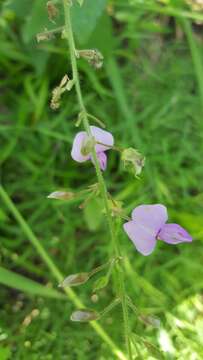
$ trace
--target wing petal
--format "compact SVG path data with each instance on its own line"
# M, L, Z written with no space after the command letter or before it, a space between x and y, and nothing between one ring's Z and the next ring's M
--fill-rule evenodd
M192 240L192 238L190 234L183 228L179 225L170 223L172 224L165 224L162 228L158 235L158 239L162 240L167 243L172 244L177 244L183 242L191 242Z
M107 164L107 157L105 153L106 152L101 152L97 153L97 156L101 170L104 171L106 170ZM91 155L91 160L93 163L94 165L94 160L92 156Z

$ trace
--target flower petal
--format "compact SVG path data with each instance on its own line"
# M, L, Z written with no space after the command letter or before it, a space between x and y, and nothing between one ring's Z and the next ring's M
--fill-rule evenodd
M180 225L176 224L165 224L160 231L158 235L158 239L162 240L167 243L172 244L177 244L183 242L191 242L192 240L192 238L190 234L183 228Z
M160 230L167 220L168 219L167 210L165 206L160 204L156 204L152 205L141 205L135 208L132 213L132 218L135 222L136 223L142 225L147 228L156 231L156 235L159 230Z
M88 137L85 131L84 131L77 133L74 139L72 148L71 153L72 159L78 162L84 162L90 159L90 156L88 155L84 155L81 153L81 149L84 144L88 138Z
M141 224L137 223L134 221L129 221L123 225L125 231L134 244L137 250L142 254L146 256L151 254L155 247L156 243L156 231L143 227Z
M104 130L95 126L90 126L91 132L96 141L97 141L103 144L108 145L106 146L100 144L96 144L95 147L96 152L102 152L108 150L112 147L114 143L114 139L111 133Z
M103 152L99 152L98 154L97 152L97 156L100 166L100 167L102 171L106 170L107 164L107 157L105 153ZM94 165L94 160L91 155L91 160L93 163Z

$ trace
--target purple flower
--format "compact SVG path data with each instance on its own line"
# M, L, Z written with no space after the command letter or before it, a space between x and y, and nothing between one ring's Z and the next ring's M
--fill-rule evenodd
M92 146L94 146L101 169L105 171L107 164L107 157L105 151L111 149L114 144L114 139L111 133L99 128L94 126L90 126L90 128L93 139L91 139L85 131L77 133L74 139L72 148L71 155L74 160L78 162L84 162L90 160L94 163L91 153Z
M155 204L153 205L141 205L135 208L132 213L132 220L125 223L124 225L124 229L127 234L134 244L137 250L142 254L146 256L152 253L155 247L157 240L161 240L167 243L172 244L177 244L183 242L191 242L192 238L189 233L178 224L165 224L168 219L167 210L165 206L160 204Z

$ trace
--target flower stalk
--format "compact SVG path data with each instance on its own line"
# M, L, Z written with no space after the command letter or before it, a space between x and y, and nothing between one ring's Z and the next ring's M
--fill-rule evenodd
M82 122L85 130L90 138L92 137L90 126L88 118L88 113L85 107L82 94L79 77L77 63L77 52L74 39L71 21L70 10L70 3L66 0L62 0L63 2L65 21L65 34L68 41L71 63L73 80L75 85L78 102L80 108L80 112L83 114L82 118ZM115 257L120 257L120 253L118 240L115 232L115 228L113 220L111 214L111 210L109 206L108 197L108 192L106 186L99 163L94 146L91 153L94 163L96 173L99 185L100 192L103 199L104 207L107 220ZM129 360L133 360L130 339L130 331L128 315L128 306L125 293L125 287L123 275L123 269L119 262L116 267L117 274L119 286L119 292L118 296L120 297L123 311L124 329L126 346Z

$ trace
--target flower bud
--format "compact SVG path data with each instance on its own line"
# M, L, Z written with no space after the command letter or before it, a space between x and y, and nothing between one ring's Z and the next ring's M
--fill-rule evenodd
M89 280L90 276L89 273L87 273L83 272L85 273L72 274L65 278L59 285L59 287L66 288L64 287L74 286L78 286L85 283Z
M70 319L75 322L87 322L95 320L98 320L100 318L100 314L92 310L84 309L80 309L82 310L78 310L72 313Z
M137 149L131 148L127 148L122 151L121 159L122 159L124 166L125 170L130 172L137 176L140 174L145 163L145 157L136 150Z
M94 294L96 293L92 294L91 299L91 300L93 303L97 303L99 299L99 298L98 294Z
M72 200L75 196L76 195L72 192L60 191L57 191L53 192L47 196L47 198L61 200Z
M107 286L109 281L109 277L107 276L103 276L101 277L95 281L93 288L93 292L96 292L102 289Z

